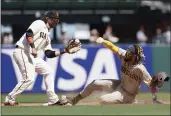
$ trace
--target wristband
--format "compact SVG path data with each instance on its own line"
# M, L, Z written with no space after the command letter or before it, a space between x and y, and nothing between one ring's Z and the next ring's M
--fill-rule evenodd
M31 48L35 48L35 47L34 43L30 43Z
M61 55L67 52L63 51L65 50L61 51L60 52Z
M157 90L156 87L151 87L150 89L151 93L156 93Z

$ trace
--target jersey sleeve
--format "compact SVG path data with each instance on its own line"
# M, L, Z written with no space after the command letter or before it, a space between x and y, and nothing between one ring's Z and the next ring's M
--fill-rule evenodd
M121 48L118 49L118 54L121 59L123 59L125 56L126 52L127 51Z
M113 52L121 57L124 57L126 53L127 52L123 49L115 45L111 42L107 40L105 40L103 44L104 44L104 46L111 50Z
M28 29L31 29L32 30L34 35L42 28L43 28L45 24L44 23L42 20L37 20L35 21L30 25Z
M44 51L49 50L54 50L52 49L50 37L48 37L48 40L44 49Z
M143 81L147 86L151 86L150 85L152 79L149 73L145 67L143 65L142 76Z

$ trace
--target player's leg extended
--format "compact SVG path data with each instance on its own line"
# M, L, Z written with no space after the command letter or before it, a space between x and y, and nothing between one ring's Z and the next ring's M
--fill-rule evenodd
M107 104L123 104L121 103L128 104L133 103L135 99L135 95L129 94L129 93L125 91L119 86L116 90L117 91L111 92L113 93L106 94L100 97L100 104L104 104L102 105Z
M116 104L123 103L123 94L121 90L120 92L119 86L114 92L103 95L100 97L100 104L104 105L111 104Z
M22 75L22 80L20 80L13 90L10 92L8 96L7 96L5 101L9 101L7 100L12 99L14 102L15 100L15 99L17 96L18 95L23 92L26 88L30 86L33 82L34 72L35 74L34 66L32 60L28 55L28 53L25 53L24 50L20 49L15 49L14 54L13 52L13 57L16 63L17 64Z
M35 68L36 66L36 72L42 75L43 75L46 89L47 95L49 99L49 103L53 103L52 104L57 102L59 99L57 95L55 94L54 87L54 82L53 71L50 67L45 61L40 58L38 58L36 59L36 63Z
M120 83L120 82L119 80L109 79L97 79L99 80L95 80L88 85L83 91L72 99L70 100L73 105L75 105L79 101L84 98L89 97L87 96L91 95L92 92L96 91L100 90L98 91L103 91L110 92L114 91Z

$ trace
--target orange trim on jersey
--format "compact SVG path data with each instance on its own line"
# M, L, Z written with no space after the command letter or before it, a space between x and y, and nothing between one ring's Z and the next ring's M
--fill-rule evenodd
M33 38L31 37L26 37L26 39L30 44L32 42Z
M114 53L118 53L119 47L114 45L114 44L109 41L105 40L104 39L103 45L104 43L104 46L108 48L114 52Z

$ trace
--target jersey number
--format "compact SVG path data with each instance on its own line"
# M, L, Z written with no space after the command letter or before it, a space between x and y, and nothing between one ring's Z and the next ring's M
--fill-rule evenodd
M46 33L42 32L40 32L40 38L42 38L46 39Z

